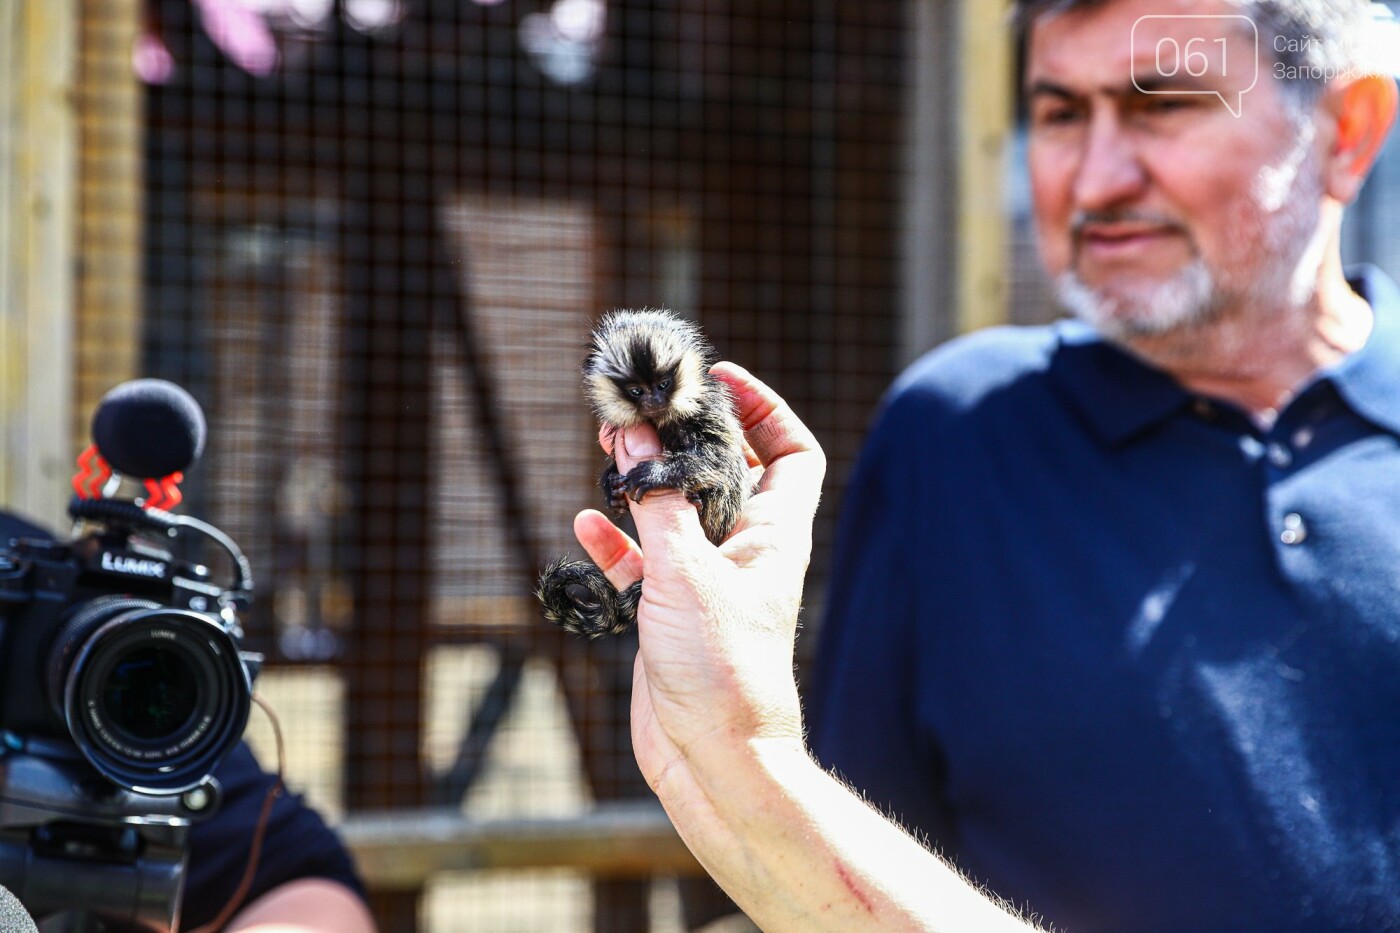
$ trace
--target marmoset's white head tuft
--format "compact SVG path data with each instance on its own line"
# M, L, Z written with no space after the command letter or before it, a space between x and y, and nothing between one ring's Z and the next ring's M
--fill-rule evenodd
M696 325L662 309L616 310L605 315L593 333L591 350L584 364L586 392L600 422L622 429L645 422L661 428L674 419L694 416L702 406L709 366L715 356Z

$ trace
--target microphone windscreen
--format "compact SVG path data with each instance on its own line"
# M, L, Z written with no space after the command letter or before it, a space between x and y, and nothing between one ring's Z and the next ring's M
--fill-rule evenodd
M187 469L201 454L205 443L206 423L200 406L187 391L171 382L157 379L138 379L119 384L105 395L95 412L92 428L93 440L102 456L113 469L124 475L137 478L161 478Z
M37 928L31 916L15 896L4 887L0 885L0 931L7 933L37 933Z

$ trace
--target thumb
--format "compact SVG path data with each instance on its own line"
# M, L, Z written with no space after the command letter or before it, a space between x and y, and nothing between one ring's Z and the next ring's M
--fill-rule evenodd
M646 460L659 459L663 453L659 437L652 426L644 423L619 430L616 435L613 452L619 470L624 476L641 461Z
M653 559L666 561L707 544L696 507L679 489L659 488L646 493L641 502L628 500L629 509L637 528L638 538L649 564ZM644 461L661 459L664 454L655 430L648 424L625 429L619 433L614 453L620 471L625 475Z

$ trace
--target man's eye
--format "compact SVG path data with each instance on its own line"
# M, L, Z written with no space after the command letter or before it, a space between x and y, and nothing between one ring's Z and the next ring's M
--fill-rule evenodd
M1192 107L1196 102L1193 95L1175 94L1156 94L1147 96L1141 108L1150 113L1160 114L1177 112Z
M1058 126L1069 125L1079 119L1080 113L1079 109L1068 107L1056 107L1042 110L1036 113L1034 117L1034 123L1041 126Z

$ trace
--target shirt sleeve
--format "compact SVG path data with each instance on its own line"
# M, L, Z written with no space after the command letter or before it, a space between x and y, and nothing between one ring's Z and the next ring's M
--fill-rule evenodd
M921 582L930 579L929 568L922 568L913 528L933 517L918 514L921 507L915 493L923 478L912 472L920 459L917 440L900 427L900 419L887 413L872 432L847 489L839 523L826 616L818 635L815 663L806 691L811 752L823 765L854 786L873 804L922 839L928 837L941 848L951 844L940 800L940 758L932 734L920 724L917 623L926 603Z
M223 787L223 803L215 816L191 829L181 926L191 930L213 919L222 910L242 879L255 829L267 792L276 778L262 770L247 745L240 743L213 773ZM321 878L337 881L364 898L366 893L348 851L316 811L306 804L302 797L284 790L273 807L253 882L244 905L286 882L304 878Z

